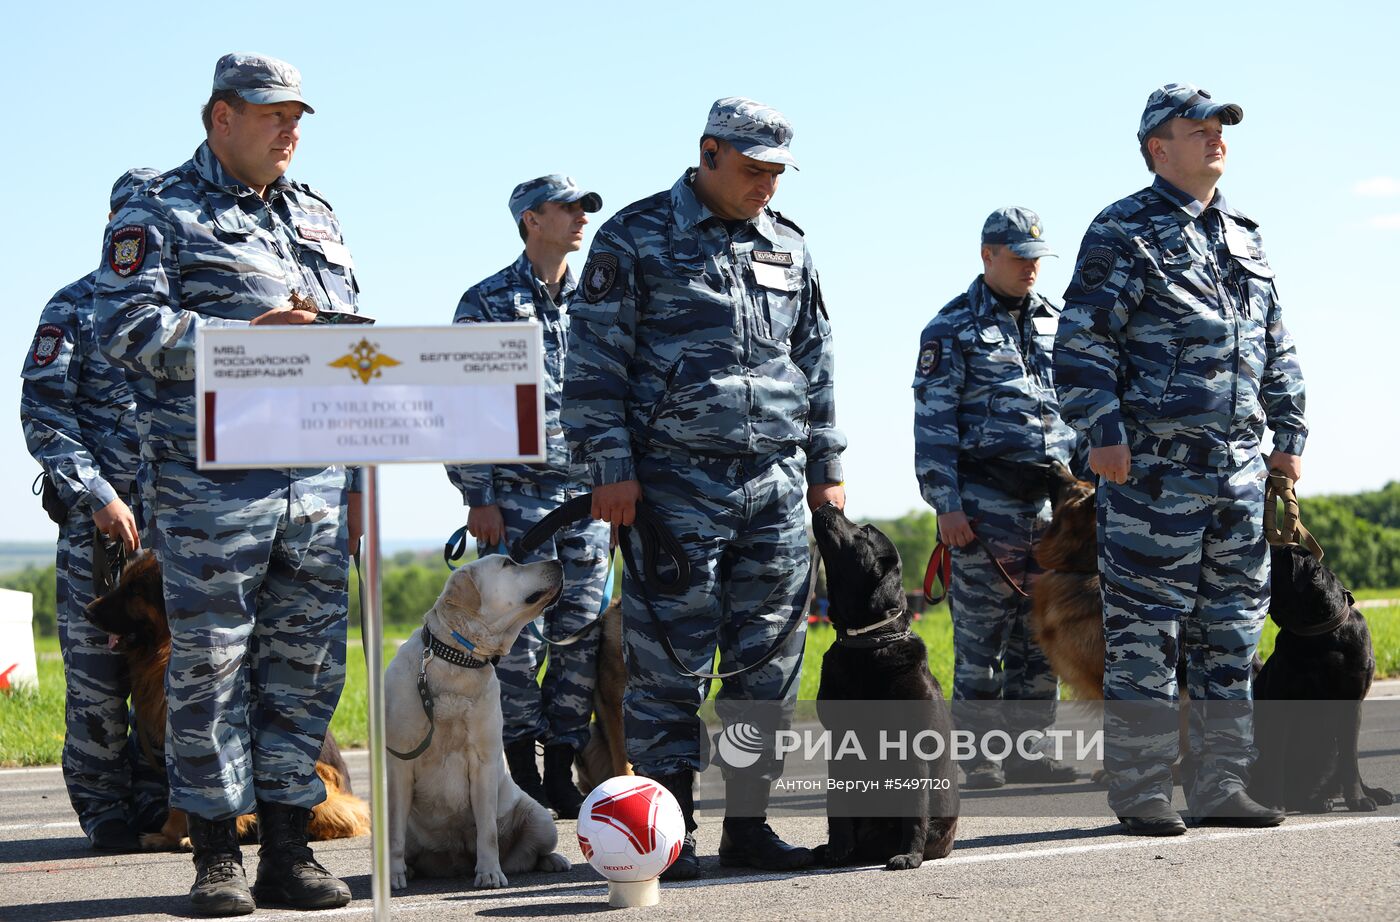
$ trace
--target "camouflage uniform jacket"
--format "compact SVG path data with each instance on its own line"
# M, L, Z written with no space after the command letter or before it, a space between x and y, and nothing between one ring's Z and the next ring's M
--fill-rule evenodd
M1064 418L1088 437L1093 448L1127 443L1131 450L1215 468L1238 465L1257 455L1265 423L1274 431L1274 449L1300 455L1306 435L1303 381L1292 338L1283 324L1273 278L1255 221L1230 208L1220 193L1205 207L1159 177L1151 186L1108 207L1092 223L1085 236L1066 298L1055 349L1055 375Z
M1060 418L1052 371L1054 339L1059 310L1045 296L1032 292L1018 326L979 275L966 292L945 305L923 331L915 382L915 471L925 500L940 513L961 509L958 463L960 454L970 460L989 459L1044 464L1052 460L1068 463L1076 436Z
M690 171L671 188L627 207L610 219L596 235L571 312L562 419L575 460L586 465L593 485L634 479L633 450L685 456L771 458L798 446L806 451L808 483L840 482L845 437L835 427L832 344L829 324L816 273L799 227L768 208L748 222L723 222L699 202L692 189Z
M281 177L268 188L266 201L226 172L205 142L185 164L154 179L127 202L108 225L104 263L98 274L95 312L98 341L110 360L127 370L136 402L143 457L195 459L195 336L199 327L241 327L271 308L287 306L294 291L323 308L355 312L358 288L337 219L325 199L310 187Z
M133 400L122 371L110 365L95 347L93 325L94 272L58 291L43 310L36 335L22 373L20 417L29 451L50 475L62 500L71 509L81 504L91 515L113 500L130 495L138 462L138 444L133 425Z
M523 253L514 263L467 290L457 307L453 323L538 321L543 327L545 379L544 384L546 463L531 465L448 465L448 479L460 490L467 505L475 507L495 504L497 487L533 492L541 497L563 500L567 492L584 490L581 470L570 471L568 452L560 419L562 389L569 317L567 307L577 285L571 271L566 271L557 304L536 276L527 255Z

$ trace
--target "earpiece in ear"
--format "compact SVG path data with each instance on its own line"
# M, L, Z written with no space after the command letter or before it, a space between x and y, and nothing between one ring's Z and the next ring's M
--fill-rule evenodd
M715 170L717 167L715 152L712 150L707 149L702 152L702 157L707 167L711 170Z

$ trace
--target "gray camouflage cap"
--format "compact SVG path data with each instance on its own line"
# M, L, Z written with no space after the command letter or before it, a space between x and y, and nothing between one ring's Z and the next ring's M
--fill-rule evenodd
M981 237L982 244L1005 245L1018 257L1032 259L1056 255L1042 238L1043 226L1038 215L1029 209L1017 205L996 209L984 222Z
M270 104L293 101L301 103L308 114L315 111L301 95L301 76L298 70L286 62L274 58L248 53L230 53L222 56L216 63L212 91L230 90L246 101L255 104Z
M1139 145L1144 142L1148 134L1169 120L1180 117L1199 120L1217 116L1223 125L1233 125L1242 121L1243 111L1240 105L1215 102L1207 92L1191 84L1170 83L1155 90L1150 95L1142 115L1138 132Z
M703 134L727 141L741 154L759 161L789 165L797 170L798 166L788 147L794 133L791 123L776 109L743 97L725 97L715 101L709 113Z
M135 192L144 184L160 175L160 171L150 168L133 168L126 171L117 179L112 188L110 198L110 212L117 212Z
M583 191L571 177L561 174L550 174L523 182L516 186L509 199L509 208L514 221L518 223L526 210L535 210L546 201L567 204L582 202L584 211L591 213L599 211L602 206L602 199L597 193Z

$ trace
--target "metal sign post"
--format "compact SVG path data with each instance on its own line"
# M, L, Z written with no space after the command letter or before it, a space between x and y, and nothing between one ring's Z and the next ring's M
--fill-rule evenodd
M535 463L544 461L543 341L539 324L527 322L401 328L315 326L200 329L197 335L196 391L198 459L200 469L292 468L344 465L361 467L365 549L362 561L361 613L367 672L373 919L384 922L390 918L391 855L389 845L379 509L377 464L402 462Z

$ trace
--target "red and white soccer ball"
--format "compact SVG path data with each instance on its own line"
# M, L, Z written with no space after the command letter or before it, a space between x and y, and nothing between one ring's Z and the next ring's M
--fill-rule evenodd
M586 860L608 880L624 882L648 881L658 877L678 856L685 834L683 815L674 796L654 780L633 776L618 776L602 782L586 798L580 810L577 829L579 845Z

